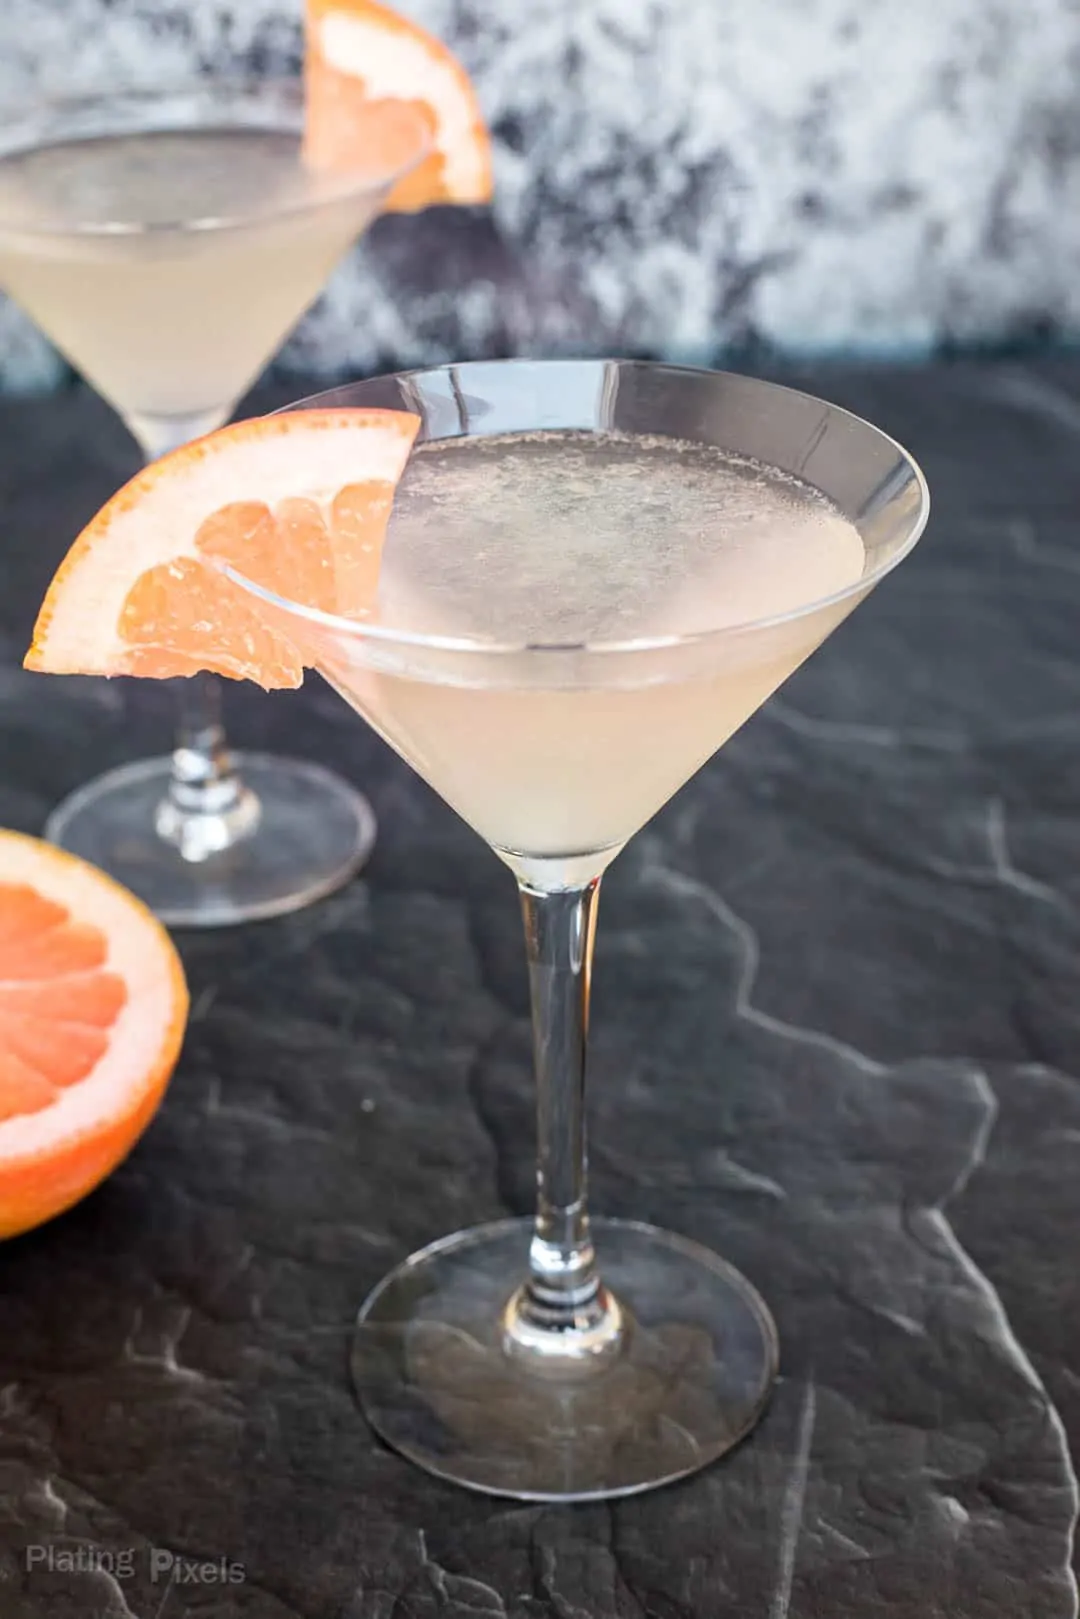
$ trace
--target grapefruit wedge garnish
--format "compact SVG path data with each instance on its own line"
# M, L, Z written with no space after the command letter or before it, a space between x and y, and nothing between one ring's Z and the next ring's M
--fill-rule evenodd
M128 1152L157 1108L179 1054L189 1000L180 961L164 929L139 901L88 864L47 844L10 832L0 832L0 1238L27 1230L67 1208L100 1182Z
M248 592L226 578L222 563L292 602L359 619L372 609L392 499L419 427L418 416L391 410L309 410L247 421L220 430L150 464L111 499L76 540L52 581L38 618L25 666L43 672L168 677L206 671L255 681L267 689L298 686L303 678L303 657Z
M434 204L475 204L489 201L492 193L491 144L471 81L461 64L442 42L376 0L307 0L305 159L312 167L345 170L370 168L373 154L385 150L389 167L395 167L395 149L404 143L392 107L405 101L422 113L431 134L431 152L391 192L386 211L416 211Z

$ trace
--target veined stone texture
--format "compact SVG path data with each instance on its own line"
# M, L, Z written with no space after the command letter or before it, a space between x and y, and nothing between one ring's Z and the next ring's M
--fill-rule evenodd
M342 268L281 356L289 369L331 375L394 364L508 352L643 352L704 361L726 350L757 346L789 353L920 353L940 346L1080 331L1080 5L1065 0L718 0L402 0L399 8L452 43L473 75L497 142L495 212L382 221ZM229 61L289 70L299 62L300 5L294 0L21 0L0 7L0 112L25 96L168 78ZM0 311L0 383L13 388L42 386L60 369L17 310Z

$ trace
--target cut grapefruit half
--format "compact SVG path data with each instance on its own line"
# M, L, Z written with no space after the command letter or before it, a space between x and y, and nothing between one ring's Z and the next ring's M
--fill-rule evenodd
M442 42L376 0L307 0L305 69L306 103L304 158L312 167L346 171L370 167L373 154L386 147L389 168L401 143L393 113L393 103L408 102L423 114L432 137L428 156L393 188L385 211L414 212L434 204L477 204L489 201L492 194L491 144L471 81L462 65Z
M137 899L84 861L32 838L0 830L0 1238L28 1230L72 1205L106 1177L129 1151L157 1109L180 1051L189 999L180 960L165 930Z
M152 462L110 500L74 543L52 581L37 620L25 667L45 672L164 678L206 671L255 681L267 689L299 686L303 677L303 657L244 589L228 580L219 564L229 564L251 581L296 603L363 619L373 604L393 496L419 427L419 417L407 412L355 409L298 411L234 424Z

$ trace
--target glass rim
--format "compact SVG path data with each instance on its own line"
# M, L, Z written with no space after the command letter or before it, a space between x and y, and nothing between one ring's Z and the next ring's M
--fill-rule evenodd
M156 83L128 83L115 90L97 90L29 99L13 106L0 131L0 161L70 140L89 140L116 135L163 134L210 127L302 133L305 101L303 73L269 74L228 65ZM305 215L323 207L387 190L418 167L433 150L433 133L419 110L413 112L418 140L408 159L379 173L313 170L326 184L325 194L233 214L217 214L149 223L121 220L99 222L81 220L45 225L6 216L0 203L0 235L46 241L80 240L101 241L197 235L242 228L267 221ZM221 99L220 125L212 114L184 122L171 120L166 107L201 97ZM255 113L261 104L267 114L280 113L276 122L267 117L230 121L227 108L231 96L237 110L247 103ZM101 128L80 134L64 132L64 120L88 119L100 115ZM148 116L141 125L123 120L122 109L148 108ZM409 100L388 98L397 110L413 108Z
M752 635L791 624L867 594L911 553L924 531L931 511L928 483L917 461L897 440L853 412L786 385L720 370L658 361L533 359L520 358L462 363L511 368L515 366L625 365L668 375L739 377L760 387L823 403L891 447L911 472L919 493L919 511L907 537L876 566L847 586L777 614L687 633L613 640L555 643L521 641L507 642L473 636L453 636L405 630L331 613L293 601L249 579L230 564L218 564L229 580L276 610L336 634L370 641L378 646L412 648L463 655L507 657L630 656L667 651ZM364 387L363 381L320 391L269 413L275 417L313 407L354 387ZM414 367L376 380L409 380L462 368L452 365Z

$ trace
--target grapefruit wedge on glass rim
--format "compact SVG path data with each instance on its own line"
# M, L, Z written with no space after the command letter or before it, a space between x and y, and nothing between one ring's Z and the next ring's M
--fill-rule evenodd
M306 108L303 157L311 167L346 170L369 161L373 144L391 148L395 129L393 103L407 102L424 117L432 139L427 158L400 181L385 204L385 211L413 212L435 204L464 205L486 203L492 196L492 148L474 88L463 66L440 40L377 0L307 0L305 62Z
M0 831L0 1239L26 1231L73 1205L111 1172L140 1136L159 1105L180 1051L189 997L180 960L164 928L138 900L94 868L70 854L22 834Z
M254 583L295 602L347 617L365 618L373 606L392 500L419 428L419 417L401 411L344 409L302 411L241 422L180 448L145 467L107 503L73 544L49 587L36 624L25 667L44 672L164 678L206 672L255 681L265 689L296 687L303 681L303 656L247 591L229 581L222 565L230 565Z

